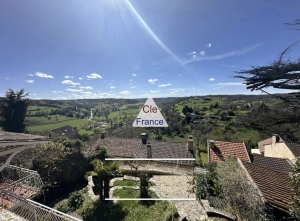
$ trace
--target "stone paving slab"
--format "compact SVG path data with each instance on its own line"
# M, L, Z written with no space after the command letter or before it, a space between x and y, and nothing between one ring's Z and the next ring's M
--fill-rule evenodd
M181 176L154 176L150 180L157 185L151 187L150 189L156 192L157 195L161 198L196 198L195 194L192 191L192 186L191 182L192 180L192 176L183 175ZM168 200L175 205L180 216L180 220L186 218L187 221L192 221L201 220L208 217L206 212L200 203L196 200L189 201L189 200L173 200Z

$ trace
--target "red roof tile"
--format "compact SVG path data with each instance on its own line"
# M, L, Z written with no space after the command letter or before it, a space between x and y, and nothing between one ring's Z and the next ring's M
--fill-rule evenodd
M223 141L214 141L214 148L212 149L208 147L209 151L209 162L215 162L220 161L225 159L226 157L231 156L239 158L244 161L249 162L251 162L244 143L225 142Z
M257 165L242 161L242 163L257 186L261 192L268 203L275 207L288 212L289 211L290 193L290 189L289 184L290 178L287 173L282 173L262 167Z

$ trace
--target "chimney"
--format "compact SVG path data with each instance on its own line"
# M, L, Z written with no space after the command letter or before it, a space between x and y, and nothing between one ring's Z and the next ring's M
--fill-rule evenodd
M152 158L151 147L151 145L148 141L147 148L147 158Z
M280 138L278 134L273 134L272 137L272 146L276 144L274 143L278 143Z
M209 140L209 148L214 149L215 144L214 146L214 140Z
M106 134L106 131L102 131L104 132L101 132L101 139L104 139Z
M188 151L193 151L194 150L193 145L194 144L193 140L193 136L191 135L189 135L188 138Z
M147 140L148 136L147 133L141 133L142 144L147 144Z

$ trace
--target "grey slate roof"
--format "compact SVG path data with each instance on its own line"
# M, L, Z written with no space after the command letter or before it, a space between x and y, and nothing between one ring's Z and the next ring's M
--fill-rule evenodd
M107 152L111 154L116 157L143 158L147 158L147 146L141 142L141 139L118 138L112 137L106 137L103 139L98 139L93 146L94 148L97 146L104 146L107 148ZM166 142L154 141L150 140L151 146L151 150L152 158L193 158L193 156L187 149L187 143L171 142ZM195 161L180 160L178 163L184 165L193 165ZM177 163L176 161L163 161L170 163Z
M105 146L107 150L108 153L111 154L116 157L135 157L135 155L141 143L140 139L129 139L121 138L109 137L105 137L105 139L98 139L94 145L93 144L93 148L97 147L98 146Z
M288 159L280 158L268 157L264 157L260 155L255 155L257 154L253 155L253 164L272 170L283 173L289 173L290 169L292 168L292 164Z
M74 132L74 127L70 126L71 125L68 125L54 129L48 131L52 131L50 132L54 133L58 135L61 135L63 133L66 135L70 133Z
M289 142L285 142L286 145L291 151L295 156L295 157L299 157L300 155L300 144L296 143Z
M187 147L187 143L175 142L168 142L154 141L150 141L152 158L194 158L192 154L188 151ZM147 158L147 147L145 144L141 144L140 149L139 149L136 157L139 158ZM189 165L193 165L195 161L179 160L178 163L179 164ZM164 162L173 163L177 164L177 161L162 161Z
M45 141L49 141L50 139L48 137L35 135L20 133L16 133L10 132L0 131L0 145L1 147L1 143L12 143L12 145L16 142L30 142Z

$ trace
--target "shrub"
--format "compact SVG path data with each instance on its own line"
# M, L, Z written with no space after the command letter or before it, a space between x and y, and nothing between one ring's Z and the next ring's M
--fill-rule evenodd
M82 205L84 201L84 196L83 198L82 192L81 194L78 190L78 192L74 192L70 194L70 196L68 200L68 205L72 212L73 211L74 211L81 207L81 205Z
M206 199L207 193L207 180L206 175L205 175L202 174L198 176L196 182L196 195L198 199Z
M71 211L70 207L69 209L68 201L66 200L61 202L60 202L57 208L57 210L63 212L63 213L67 213Z
M91 198L90 197L86 197L86 198L82 205L78 210L77 213L81 216L82 216L84 221L94 220L93 219L93 218L95 214L96 208L97 210L96 202L93 202Z

